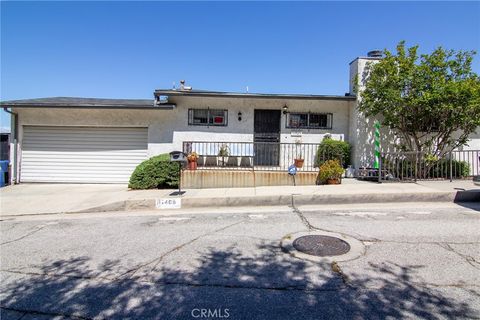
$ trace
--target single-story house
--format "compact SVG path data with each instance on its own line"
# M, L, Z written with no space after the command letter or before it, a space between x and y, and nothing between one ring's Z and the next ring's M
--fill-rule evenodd
M131 173L140 162L152 156L177 150L195 151L206 157L218 155L220 146L229 145L231 156L239 155L238 164L244 160L239 157L254 158L262 152L270 155L270 160L258 159L250 165L285 167L294 156L271 145L300 146L300 152L314 152L307 147L319 143L327 133L335 139L348 141L352 146L352 165L356 168L373 165L373 119L367 119L357 112L357 98L353 92L353 80L356 75L361 75L367 62L382 59L374 53L364 57L357 58L350 63L350 91L342 96L320 95L236 93L193 90L182 83L179 89L160 89L154 91L154 98L141 100L122 99L70 98L63 97L1 101L1 107L12 114L11 158L13 163L12 182L124 183L128 182ZM480 136L475 136L470 144L472 148L480 149ZM313 162L313 157L305 162Z

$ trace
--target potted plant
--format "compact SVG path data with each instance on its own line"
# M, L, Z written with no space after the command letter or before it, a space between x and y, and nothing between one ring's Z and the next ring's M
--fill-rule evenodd
M229 152L228 145L226 144L222 144L219 150L217 158L217 165L220 166L225 166L228 161L229 156Z
M300 168L302 168L304 163L304 161L301 151L298 155L298 156L295 157L294 162L295 167Z
M298 139L295 141L296 145L296 155L294 159L294 163L295 167L300 168L302 168L304 163L304 160L302 154L301 145L301 141L302 140Z
M321 165L319 169L319 173L317 177L317 184L341 184L341 177L344 171L343 167L339 164L341 163L337 160L328 160Z
M191 170L196 170L197 168L197 161L199 157L199 155L195 152L191 152L187 155L188 165L188 169Z

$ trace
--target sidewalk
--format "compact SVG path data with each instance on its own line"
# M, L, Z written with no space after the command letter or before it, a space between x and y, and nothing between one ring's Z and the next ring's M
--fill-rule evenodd
M429 181L414 183L386 183L380 184L349 179L344 179L342 185L304 186L276 186L249 188L211 189L188 189L182 196L182 208L195 207L268 206L277 205L305 205L396 202L480 201L480 188L473 185L472 181ZM21 184L0 189L0 210L2 216L35 214L113 211L155 209L155 199L162 198L179 197L171 194L177 190L155 190L129 191L125 185L71 184Z

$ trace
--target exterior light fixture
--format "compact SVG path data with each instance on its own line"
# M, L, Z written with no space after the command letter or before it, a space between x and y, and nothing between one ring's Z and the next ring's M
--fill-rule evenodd
M283 113L283 114L287 114L288 112L288 106L286 105L284 105L283 109L282 107Z
M241 121L242 119L242 112L238 112L237 117L238 115L238 121Z

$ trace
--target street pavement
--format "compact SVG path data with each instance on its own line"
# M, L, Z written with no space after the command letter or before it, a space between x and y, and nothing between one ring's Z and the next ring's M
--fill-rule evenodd
M480 204L418 203L311 206L297 206L214 208L162 211L144 211L71 214L51 214L30 216L4 217L1 223L1 319L289 319L480 319ZM347 235L363 241L365 253L355 260L333 263L317 263L292 257L280 247L280 240L289 234L310 230L330 231Z

